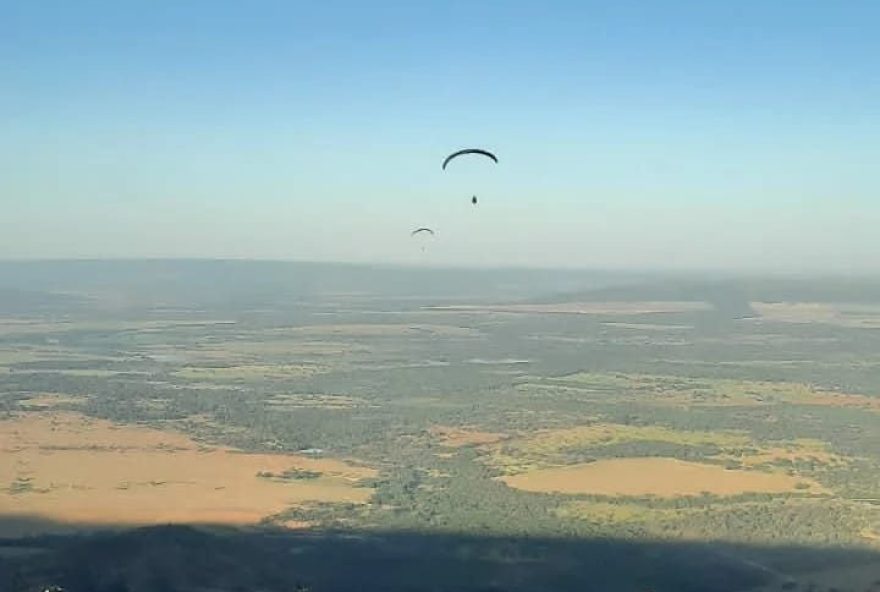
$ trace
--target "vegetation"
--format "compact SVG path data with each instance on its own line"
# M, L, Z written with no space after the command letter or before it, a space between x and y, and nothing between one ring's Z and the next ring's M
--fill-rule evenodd
M809 545L824 549L873 549L880 522L880 337L867 327L880 309L866 306L864 286L830 290L822 307L797 307L797 319L775 312L761 323L743 317L768 309L748 302L824 297L823 286L753 281L733 293L728 307L719 286L669 289L641 283L569 297L574 301L599 303L571 313L536 314L534 306L496 314L472 307L503 309L513 297L534 300L556 280L528 275L446 276L438 290L434 276L418 285L392 274L303 268L303 281L235 267L228 275L207 269L176 276L181 285L157 281L153 298L118 278L112 301L130 303L108 313L106 281L82 279L77 290L92 299L47 300L40 309L9 308L0 322L0 438L36 417L58 438L63 432L60 417L91 417L121 426L106 433L125 438L134 427L185 435L193 448L185 453L171 447L151 449L151 459L196 458L206 450L225 450L233 462L239 453L300 459L300 464L240 464L258 487L282 488L284 504L261 518L261 528L355 533L363 537L399 533L499 541L498 557L549 560L545 552L513 541L700 541L726 569L751 571L741 585L807 590L811 564L777 567L789 580L747 565L749 561L772 567L774 561L728 545ZM618 495L597 487L547 488L549 476L561 479L580 468L638 466L639 487ZM2 504L20 504L46 493L33 470L4 453ZM693 467L731 485L722 489L689 481L662 495L650 483L676 477L669 467ZM858 323L828 322L828 309L849 298L860 303ZM324 498L293 493L319 487L344 488L352 495ZM687 588L664 578L637 582L655 590ZM48 275L39 281L46 291L66 293L60 279ZM638 303L664 300L700 305L642 308ZM92 458L123 442L94 442ZM585 286L612 281L605 277L574 277ZM690 564L694 551L675 556L670 565ZM97 591L116 584L93 573ZM532 479L534 487L512 487L515 479ZM621 474L597 477L610 487ZM144 467L144 481L163 481ZM773 481L785 487L748 487Z

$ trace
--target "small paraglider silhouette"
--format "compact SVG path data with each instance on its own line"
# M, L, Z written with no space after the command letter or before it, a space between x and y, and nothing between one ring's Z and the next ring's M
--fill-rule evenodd
M433 238L435 236L435 232L431 229L426 227L423 227L416 229L411 232L411 237L424 237L425 240L429 237ZM425 244L426 243L422 242L421 247L422 252L426 251L425 250Z
M442 169L445 170L448 164L454 159L461 156L470 154L481 155L489 158L497 164L498 160L494 154L486 150L477 148L471 148L469 149L465 149L459 150L447 156L444 160L442 165Z
M446 170L448 164L453 160L464 155L479 155L490 159L497 164L499 159L493 153L483 149L477 148L469 148L456 151L446 157L442 164L442 169ZM471 199L472 205L477 205L477 198L474 194Z

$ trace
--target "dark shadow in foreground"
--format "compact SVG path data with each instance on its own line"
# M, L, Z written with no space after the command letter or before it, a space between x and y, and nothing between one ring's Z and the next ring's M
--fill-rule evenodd
M245 531L187 526L158 526L138 529L0 539L0 589L4 592L31 592L59 586L66 592L229 592L444 591L586 591L723 592L747 589L880 592L880 553L866 549L755 546L718 543L487 536L407 532L356 533L336 532ZM28 519L0 517L0 532L12 532L3 527L23 528Z

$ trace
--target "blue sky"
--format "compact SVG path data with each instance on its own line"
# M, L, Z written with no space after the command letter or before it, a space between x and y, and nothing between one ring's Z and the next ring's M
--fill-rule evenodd
M12 1L0 2L0 257L240 257L482 265L875 270L880 266L880 190L880 4L870 1L426 2ZM500 165L473 158L443 173L439 166L445 153L470 145L496 150ZM410 239L409 230L419 226L436 227L439 237L424 254ZM482 199L477 209L468 202L474 192Z

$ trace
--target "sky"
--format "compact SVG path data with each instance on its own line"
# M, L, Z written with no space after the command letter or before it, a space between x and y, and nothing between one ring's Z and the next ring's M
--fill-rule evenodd
M0 259L174 257L250 258L447 265L875 272L880 269L880 7L875 0L606 1L306 1L0 0ZM445 155L464 147L484 147L497 153L500 163L464 156L441 171ZM421 225L436 229L437 237L423 249L408 233Z

